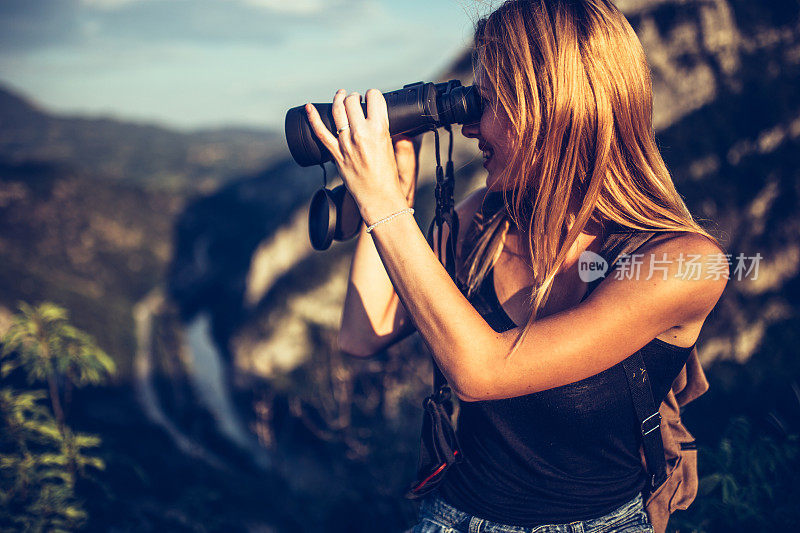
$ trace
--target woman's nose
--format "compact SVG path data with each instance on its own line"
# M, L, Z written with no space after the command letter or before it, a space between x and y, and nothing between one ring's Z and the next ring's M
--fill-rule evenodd
M468 138L477 138L480 134L480 122L476 122L471 124L463 124L461 131L464 136Z

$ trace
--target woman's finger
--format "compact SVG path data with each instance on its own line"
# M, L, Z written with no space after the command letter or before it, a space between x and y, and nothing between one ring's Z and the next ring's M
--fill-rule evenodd
M335 126L337 132L342 128L349 126L346 112L343 103L347 94L344 89L339 89L336 93L333 99L332 114Z
M389 126L387 105L383 95L378 89L369 89L366 93L367 119L372 120L379 120L385 124L387 131Z
M366 120L363 109L361 106L361 97L359 93L353 92L345 98L344 105L347 115L347 119L351 130L357 130L363 127Z
M342 157L338 140L323 122L318 112L314 106L310 104L306 104L305 108L311 127L315 134L320 140L324 147L328 149L336 160L341 160Z

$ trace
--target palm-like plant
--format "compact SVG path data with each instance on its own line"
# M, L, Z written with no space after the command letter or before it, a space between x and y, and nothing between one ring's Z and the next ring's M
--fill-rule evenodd
M44 391L35 391L17 392L10 388L2 388L0 392L0 425L3 429L1 442L18 450L18 454L0 454L0 479L4 480L3 487L9 490L0 491L0 503L7 504L15 492L25 494L37 477L37 467L36 454L31 449L32 447L41 448L60 446L61 438L53 419L46 407L40 405L39 401L45 397Z
M17 369L23 370L29 383L47 382L47 391L18 391L8 386L0 390L0 532L9 528L31 531L65 531L75 529L85 522L87 516L75 494L75 484L78 473L83 474L85 467L105 468L102 460L85 452L100 445L100 439L93 435L73 432L66 422L64 408L69 402L71 387L103 383L116 370L113 361L96 344L90 336L69 324L66 310L49 302L34 306L21 303L9 329L0 341L3 345L0 354L0 377L6 378ZM50 410L40 402L49 397Z
M45 391L16 391L8 387L0 390L0 531L13 530L36 531L69 531L79 527L86 521L86 514L74 494L75 476L69 465L76 463L81 468L87 464L99 469L105 468L103 462L98 458L84 455L84 449L99 446L99 438L89 435L77 434L64 439L49 409L40 403L46 396ZM74 449L77 461L68 455L68 447Z
M47 382L51 407L60 431L64 437L66 424L61 392L65 392L68 403L72 386L80 387L90 384L101 384L115 372L114 362L95 342L90 336L69 324L67 310L52 303L43 303L37 306L19 303L20 312L13 317L11 327L2 339L3 347L2 356L4 360L0 369L0 374L4 377L17 368L23 368L30 383L40 381ZM60 387L60 383L65 383L65 387Z

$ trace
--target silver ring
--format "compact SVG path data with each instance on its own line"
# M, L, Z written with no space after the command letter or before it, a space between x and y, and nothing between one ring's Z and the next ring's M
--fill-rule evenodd
M350 126L348 125L346 125L341 128L337 129L337 133L336 131L337 136L341 134L341 132L346 130L350 128Z

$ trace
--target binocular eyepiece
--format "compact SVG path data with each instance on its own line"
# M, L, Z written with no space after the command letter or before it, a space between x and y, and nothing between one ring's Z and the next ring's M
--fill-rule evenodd
M479 121L483 110L480 95L474 86L462 86L458 79L443 83L419 82L407 85L401 89L383 94L387 105L390 134L411 136L455 124L469 124ZM334 240L347 240L356 235L362 220L354 200L344 186L340 185L332 190L323 187L313 197L309 212L309 234L312 246L317 250L326 250ZM303 105L287 111L285 122L285 133L291 155L300 166L305 167L322 164L331 160L331 155L314 134ZM326 126L332 131L337 131L332 114L332 104L314 104ZM366 116L366 104L361 104Z
M384 93L388 111L390 135L402 134L410 136L453 124L467 124L479 121L482 113L481 100L477 90L472 86L462 86L458 79L438 84L419 82L407 85L399 90ZM331 160L331 155L321 143L312 130L303 106L299 106L289 110L286 115L285 124L286 139L292 156L299 165L305 167L317 165ZM336 131L332 115L332 104L311 104L316 107L325 125L332 131ZM366 115L366 104L362 104Z

